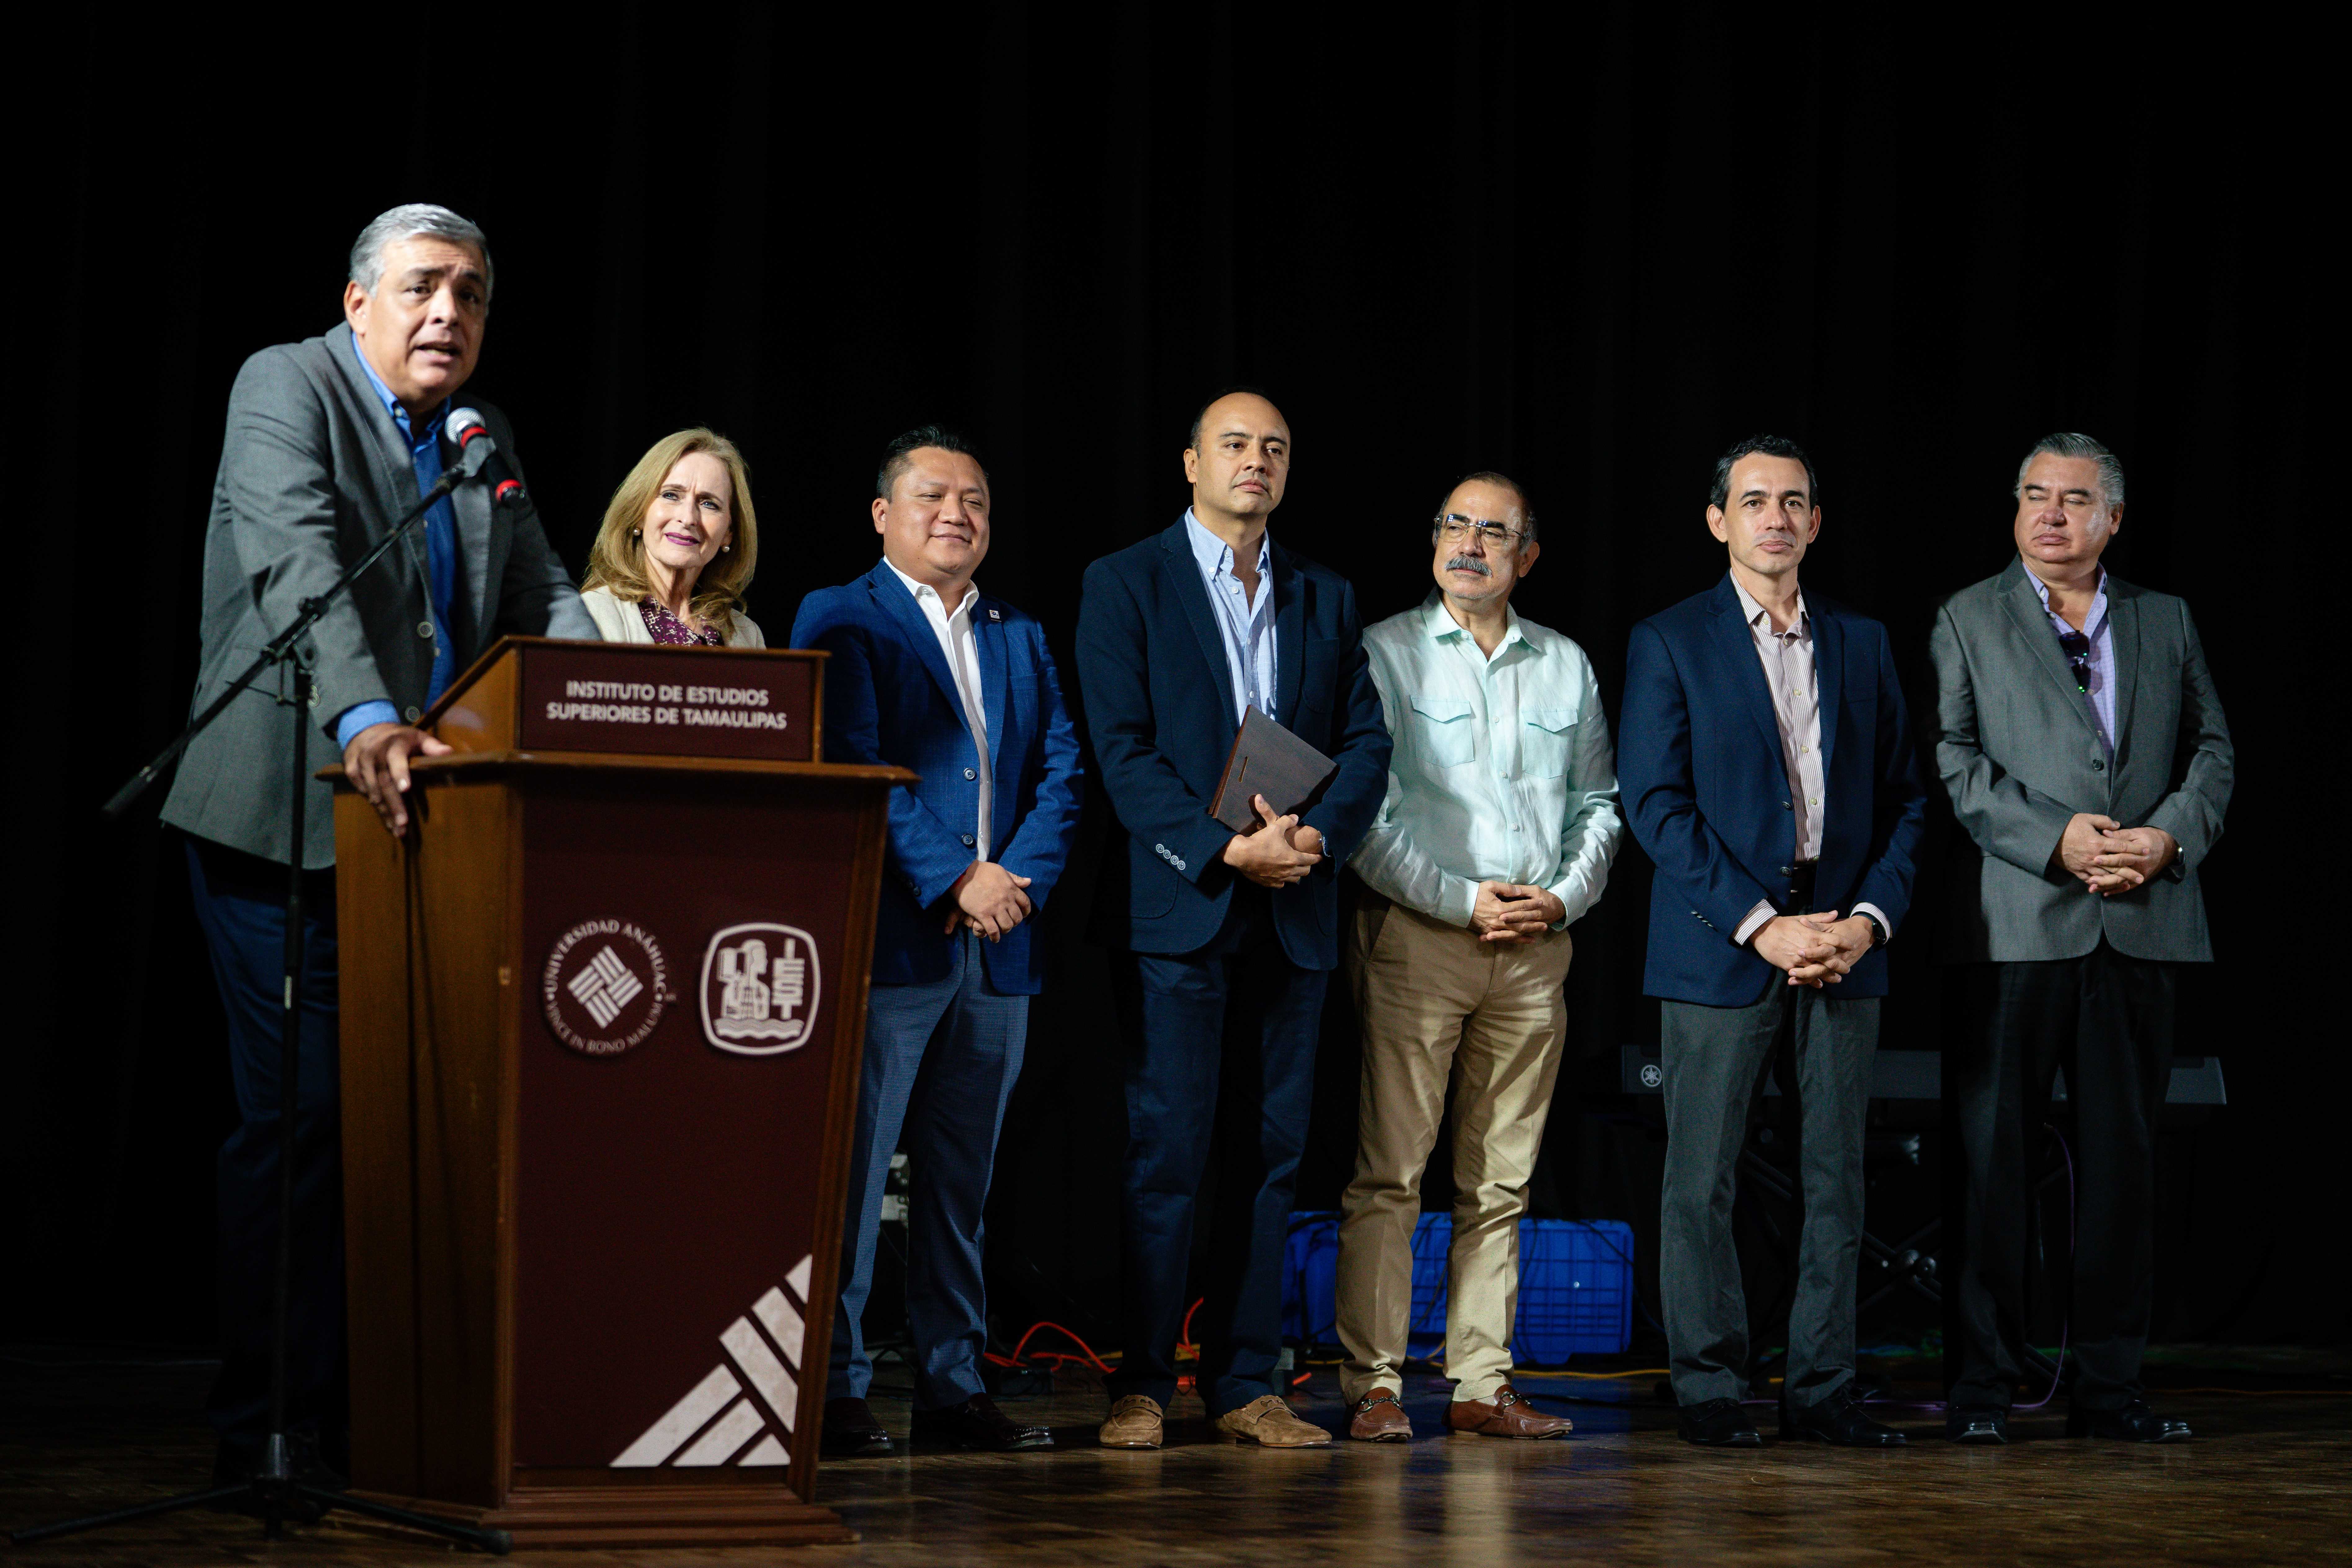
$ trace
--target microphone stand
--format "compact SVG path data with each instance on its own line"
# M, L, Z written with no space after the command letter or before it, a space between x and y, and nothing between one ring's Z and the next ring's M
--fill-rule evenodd
M511 1537L504 1531L479 1529L310 1485L294 1474L287 1435L288 1337L290 1289L305 906L304 874L310 712L314 692L311 670L297 645L340 597L408 533L431 508L478 475L489 454L488 442L463 456L391 531L319 595L301 600L297 618L186 729L104 804L104 816L116 820L236 698L274 665L290 668L292 691L276 700L292 710L292 800L285 931L278 1141L278 1219L271 1310L268 1432L260 1466L247 1481L8 1533L12 1546L244 1498L263 1521L266 1540L280 1538L283 1520L297 1503L340 1509L437 1534L501 1555L511 1550Z

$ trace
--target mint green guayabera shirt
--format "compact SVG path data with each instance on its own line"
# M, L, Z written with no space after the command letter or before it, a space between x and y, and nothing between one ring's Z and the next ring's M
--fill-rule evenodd
M1555 930L1576 921L1599 900L1622 834L1612 747L1591 663L1575 641L1509 612L1507 635L1489 658L1433 593L1421 607L1387 618L1365 631L1364 643L1393 743L1388 790L1378 817L1349 864L1369 886L1399 903L1454 925L1469 925L1480 881L1540 886L1560 899L1567 914Z

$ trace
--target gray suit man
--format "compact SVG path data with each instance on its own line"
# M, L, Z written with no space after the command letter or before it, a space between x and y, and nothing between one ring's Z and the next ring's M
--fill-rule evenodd
M478 355L493 278L482 231L444 208L411 205L377 217L353 245L342 322L324 336L262 350L246 362L232 390L205 548L201 664L191 710L209 705L260 648L416 503L443 470L443 423ZM224 1483L254 1463L266 1425L268 1306L274 1247L284 897L290 826L286 717L269 690L247 690L184 753L163 816L185 832L195 908L225 1005L240 1121L219 1157L222 1371L210 1401ZM317 684L307 768L343 762L394 833L405 828L409 756L447 750L415 727L421 713L493 637L507 631L593 639L596 630L530 507L495 511L485 486L467 485L444 502L321 620L306 646ZM300 858L316 883L310 890L298 1120L296 1260L289 1315L289 1408L299 1463L341 1457L343 1342L332 825L330 791L313 783ZM512 431L497 409L478 405L511 464Z
M2077 1363L2069 1431L2139 1441L2182 1441L2189 1429L2148 1411L2139 1376L2152 1300L2154 1130L2168 1083L2177 965L2212 958L2197 869L2220 836L2234 774L2231 743L2195 626L2183 601L2116 580L2099 564L2124 516L2124 473L2113 453L2087 437L2062 433L2038 442L2020 468L2013 530L2021 558L1943 605L1931 635L1938 686L1937 766L1966 837L1943 957L1977 967L1968 1044L1946 1063L1966 1168L1965 1262L1956 1285L1958 1371L1947 1430L1958 1442L2000 1444L2021 1366L2028 1225L2054 1073L2063 1068L2074 1113L2078 1202L2068 1342Z

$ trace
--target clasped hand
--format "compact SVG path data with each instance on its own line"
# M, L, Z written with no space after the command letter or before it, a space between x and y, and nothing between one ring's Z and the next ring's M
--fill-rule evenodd
M1539 887L1487 881L1480 882L1469 926L1484 942L1504 944L1529 944L1540 940L1550 926L1567 916L1564 903L1555 895Z
M1260 816L1260 826L1253 832L1230 838L1220 858L1238 873L1256 884L1269 888L1282 888L1304 879L1323 858L1324 839L1316 828L1300 825L1295 814L1276 816L1263 794L1252 795L1252 805Z
M1013 874L994 862L980 861L968 868L950 888L943 931L952 934L961 924L997 942L1034 910L1024 890L1034 879Z
M1841 984L1844 975L1874 944L1874 924L1864 915L1840 919L1833 910L1801 915L1780 915L1764 923L1750 938L1751 949L1775 967L1787 971L1789 984L1803 984L1818 989L1826 984Z
M2054 856L2063 869L2084 882L2089 891L2110 897L2142 885L2166 869L2178 852L2178 842L2166 831L2153 827L2124 828L2112 818L2100 814L2082 813L2071 817Z
M451 746L412 726L382 722L361 730L345 748L343 764L352 783L377 811L388 831L396 837L404 834L409 822L404 797L411 786L409 759L412 755L438 756L451 753Z

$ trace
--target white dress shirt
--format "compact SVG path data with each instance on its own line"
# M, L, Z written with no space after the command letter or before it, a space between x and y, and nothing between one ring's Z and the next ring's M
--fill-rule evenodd
M1506 635L1488 657L1433 593L1423 605L1381 621L1364 632L1364 647L1393 742L1387 796L1350 865L1376 891L1430 917L1467 927L1482 880L1542 887L1560 900L1566 912L1555 931L1580 917L1599 899L1622 831L1610 734L1591 662L1574 641L1508 611Z
M979 800L975 837L975 860L989 860L992 854L992 771L972 621L979 598L976 587L969 585L961 604L950 612L937 591L909 576L885 560L914 597L937 637L962 704L967 726L975 747Z
M1276 656L1270 563L1270 536L1262 532L1256 563L1258 588L1253 600L1235 572L1233 548L1201 524L1189 507L1183 516L1190 542L1223 637L1233 686L1236 721L1253 705L1269 717L1276 716Z
M1734 575L1731 580L1756 649L1773 707L1795 827L1793 858L1800 865L1818 859L1822 837L1826 795L1821 755L1822 722L1811 621L1800 589L1790 630L1775 631L1770 615ZM1769 900L1760 900L1746 914L1731 939L1743 947L1778 911ZM1868 913L1891 938L1894 923L1874 905L1863 901L1843 915Z

